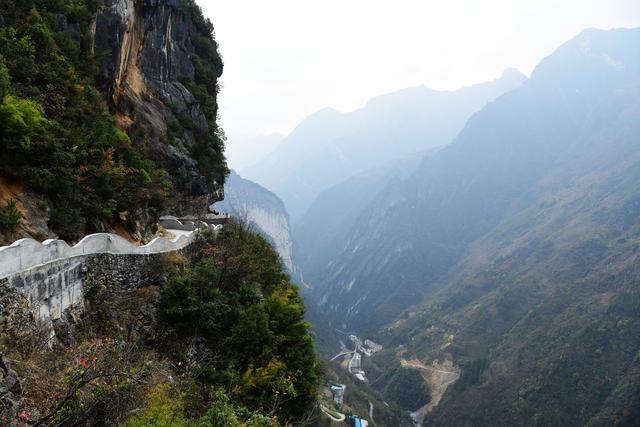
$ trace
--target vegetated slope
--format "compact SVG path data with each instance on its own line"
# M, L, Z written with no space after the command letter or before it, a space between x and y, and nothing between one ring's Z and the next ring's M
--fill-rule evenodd
M295 227L316 197L321 191L343 181L351 176L402 158L411 154L449 143L462 127L469 117L498 96L520 85L526 78L516 70L507 70L500 79L492 82L475 85L455 91L438 91L422 87L410 88L375 98L361 109L350 113L339 113L333 110L324 110L308 118L294 131L268 159L253 168L243 171L246 176L274 191L284 201ZM276 178L266 178L275 174Z
M292 248L293 244L291 234L288 215L283 202L273 193L261 186L249 180L244 179L232 170L225 184L225 200L215 203L214 208L222 212L230 213L236 218L247 222L270 242L279 254L285 266L291 274L295 270L292 258Z
M238 223L230 222L216 235L203 233L185 255L175 253L156 259L155 273L144 273L139 283L130 286L121 278L102 277L85 285L82 315L69 316L70 328L57 328L54 339L21 311L21 298L7 293L7 287L0 288L3 302L12 306L4 312L0 342L1 370L6 373L6 357L17 374L12 378L0 377L4 405L0 405L0 419L3 425L35 425L214 426L258 426L299 425L314 412L320 372L301 298L282 267L278 255L263 238Z
M463 368L463 375L427 420L431 425L469 424L494 425L507 419L518 425L637 425L640 405L640 294L638 288L638 245L640 241L640 225L638 221L640 162L638 143L640 132L640 92L636 89L617 95L615 102L619 114L601 116L609 124L598 131L591 128L583 142L590 146L587 152L561 163L513 206L494 231L474 244L470 255L456 267L456 273L444 281L446 288L423 309L413 311L409 319L388 330L389 336L401 337L421 359L450 358Z
M221 196L221 187L227 172L223 151L223 137L216 123L218 79L223 67L213 35L213 28L192 0L164 0L152 2L112 0L98 1L71 1L7 0L0 4L0 142L3 154L0 158L0 174L19 190L14 193L23 224L14 222L0 230L8 240L31 233L40 238L56 235L72 241L89 232L112 230L129 233L138 241L151 236L157 217L162 213L204 213L208 205Z
M373 329L395 319L401 311L421 300L442 285L442 281L471 250L471 244L488 233L496 232L515 204L528 204L527 195L562 164L565 169L579 156L593 156L592 170L598 167L594 138L606 145L621 131L620 123L633 123L633 107L622 96L635 90L638 82L637 30L602 31L590 30L583 33L560 48L537 67L530 80L520 88L502 96L472 117L453 143L425 161L410 179L389 184L372 202L367 214L361 217L345 248L330 266L323 281L318 283L316 299L331 319L355 329ZM638 139L628 135L629 144ZM611 151L620 149L611 143Z

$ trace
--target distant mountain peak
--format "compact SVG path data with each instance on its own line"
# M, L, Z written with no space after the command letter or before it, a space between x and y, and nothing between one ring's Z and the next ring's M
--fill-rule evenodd
M500 78L500 80L507 80L514 81L519 82L517 81L523 82L527 80L527 76L523 73L517 69L512 67L507 67L503 72Z
M613 88L617 83L632 81L636 79L640 69L640 28L622 28L606 30L593 28L589 28L582 31L576 36L562 45L538 64L532 74L532 81L544 81L548 79L553 79L560 85L570 86L574 89L582 89L589 90Z

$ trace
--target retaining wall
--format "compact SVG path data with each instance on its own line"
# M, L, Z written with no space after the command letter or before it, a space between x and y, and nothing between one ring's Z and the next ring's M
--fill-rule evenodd
M103 233L88 235L73 247L60 240L48 240L41 243L29 238L18 240L10 246L0 248L0 278L7 277L13 274L25 271L41 265L64 259L101 253L140 255L171 252L181 249L192 243L197 233L193 232L179 233L173 241L163 237L156 238L146 245L138 246L115 234Z
M32 239L22 239L9 246L0 248L0 286L5 287L7 292L16 293L26 299L29 312L31 317L49 327L53 334L55 320L65 317L68 310L81 313L84 308L84 287L86 278L108 280L124 288L135 286L151 274L160 257L164 254L186 250L189 245L195 241L198 231L169 230L175 237L171 239L160 237L143 246L137 246L117 235L104 233L89 235L72 247L62 240L50 240L40 243ZM0 300L0 319L7 316L2 300ZM215 230L220 227L210 227Z

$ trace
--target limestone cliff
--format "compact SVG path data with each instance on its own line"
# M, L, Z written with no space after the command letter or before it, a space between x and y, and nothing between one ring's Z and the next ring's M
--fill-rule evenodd
M251 181L244 179L232 171L225 185L225 200L214 205L217 210L230 213L240 219L248 222L269 241L279 254L285 267L293 273L295 268L292 258L292 240L288 214L283 203L275 194Z
M106 0L105 6L92 23L94 34L94 50L95 54L107 53L99 65L97 84L108 97L110 105L122 128L146 140L151 148L150 156L168 171L175 195L171 213L185 214L202 213L212 202L223 199L223 186L226 170L224 165L199 165L197 157L203 149L203 139L217 134L217 80L222 74L223 65L212 36L212 26L203 19L194 3L188 0ZM193 92L199 92L201 96L196 97Z
M210 204L223 198L223 183L228 172L224 152L224 135L217 123L217 96L223 65L211 24L193 0L62 0L55 2L35 2L31 0L14 4L0 2L0 109L5 112L0 124L0 147L4 148L0 162L0 245L24 237L33 237L39 240L56 237L75 242L85 235L97 232L114 232L137 241L148 241L153 236L158 218L163 214L198 215L206 213ZM30 111L35 120L17 119L18 127L5 117L9 112L20 117Z

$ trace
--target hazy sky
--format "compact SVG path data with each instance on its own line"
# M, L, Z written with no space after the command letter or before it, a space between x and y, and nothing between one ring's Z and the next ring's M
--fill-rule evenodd
M307 115L325 107L332 107L345 111L356 109L374 96L410 86L424 85L437 89L452 89L497 78L505 67L514 67L529 75L538 61L585 28L640 27L640 0L297 0L198 0L206 15L213 21L225 64L220 101L222 123L229 138L227 151L232 164L251 159L251 144L242 142L246 137L273 132L288 133Z

